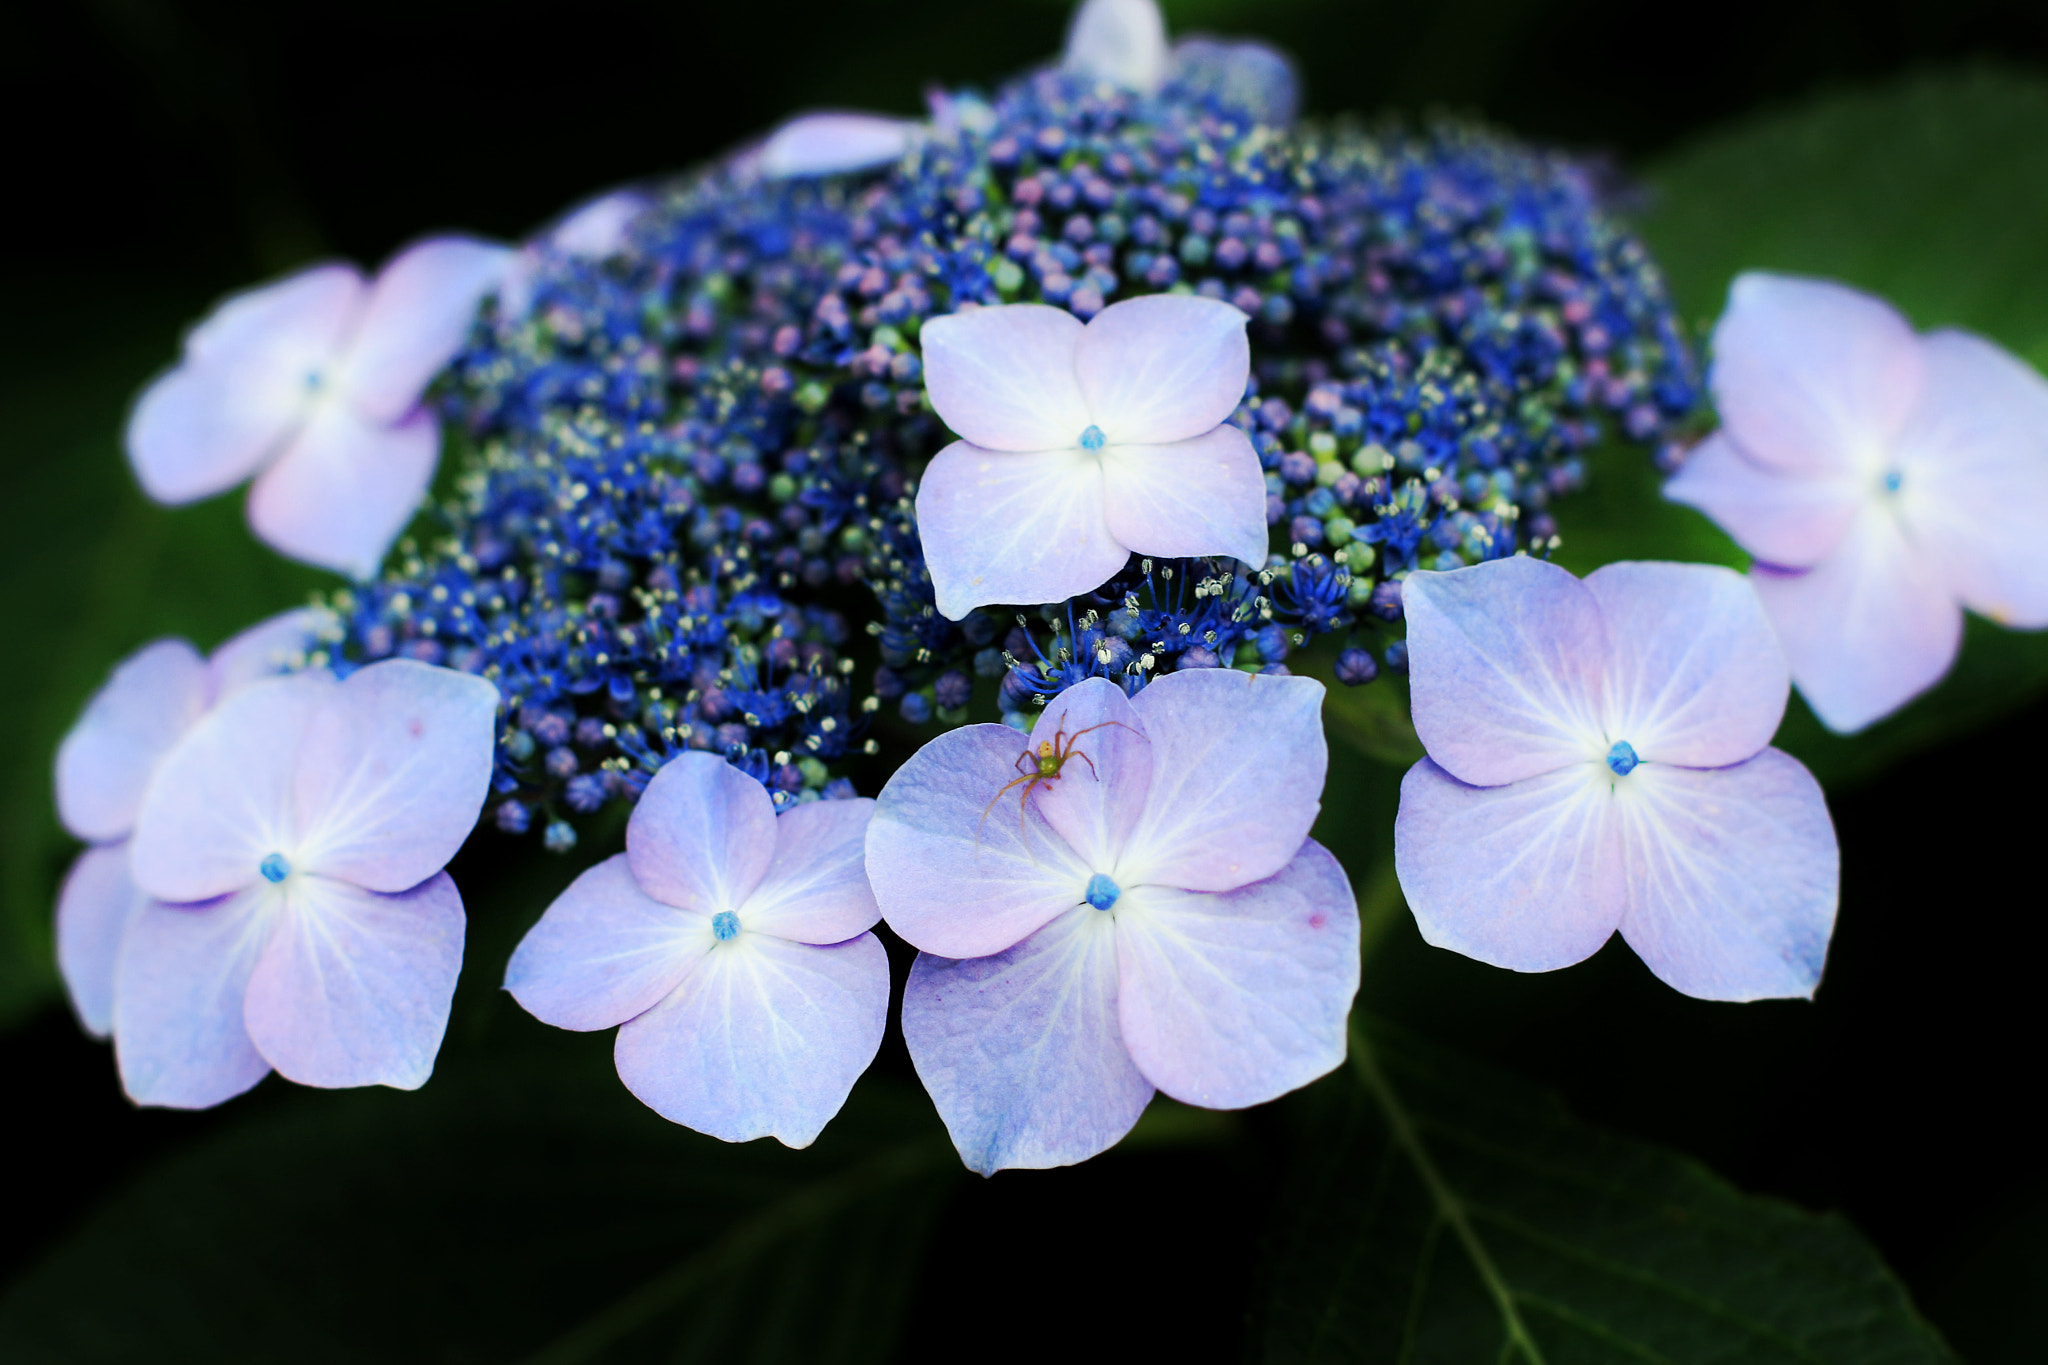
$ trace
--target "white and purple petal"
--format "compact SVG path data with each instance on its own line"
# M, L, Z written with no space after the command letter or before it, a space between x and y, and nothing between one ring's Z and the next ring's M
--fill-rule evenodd
M1264 566L1269 543L1264 476L1248 436L1234 425L1220 425L1199 436L1165 445L1111 443L1101 453L1105 521L1112 538L1128 551L1167 559L1217 555L1236 559L1255 569Z
M504 985L524 1009L542 1021L559 1028L587 1031L616 1026L650 1009L668 995L717 941L707 915L660 902L643 891L632 875L626 854L615 855L586 870L559 896L521 940L507 966Z
M1085 865L1100 872L1114 867L1143 811L1151 783L1153 750L1137 711L1116 684L1099 676L1077 683L1048 702L1033 725L1031 746L1049 744L1063 756L1058 778L1037 784L1027 799L1022 783L998 802L997 812L1008 817L1013 803L1028 801Z
M976 607L996 603L1030 604L1060 601L1098 587L1125 566L1130 552L1112 533L1106 518L1102 462L1077 445L1034 453L997 452L959 440L943 449L928 466L915 498L918 526L940 615L958 621Z
M488 794L494 755L497 688L483 677L400 658L368 665L331 689L305 729L292 787L299 828L292 850L298 869L393 894L417 886L445 866L468 836Z
M1915 403L1923 379L1919 343L1907 321L1881 299L1829 281L1752 272L1738 276L1714 333L1710 383L1723 427L1743 453L1763 466L1788 474L1881 476L1883 456Z
M339 397L319 403L298 435L251 487L247 518L258 537L287 557L360 579L374 575L385 554L426 494L439 456L440 429L432 413L422 410L391 424L381 423Z
M988 451L1019 453L1077 449L1093 418L1083 397L1075 362L1085 326L1068 311L1036 303L979 308L933 317L919 331L928 398L942 421L961 438Z
M269 1073L270 1066L251 1040L244 1022L244 1002L251 973L271 931L275 891L261 882L257 888L197 904L144 903L122 937L116 966L113 1011L116 1056L124 1089L136 1104L191 1109L210 1107L247 1090Z
M1211 894L1148 886L1126 890L1114 905L1119 975L1119 1018L1124 1041L1138 1068L1158 1090L1186 1103L1223 1110L1263 1103L1329 1072L1345 1059L1347 1017L1359 983L1359 920L1349 883L1332 854L1311 839L1277 875L1230 892Z
M881 917L865 869L866 834L876 803L867 798L807 802L775 817L775 847L767 871L738 912L741 927L802 943L834 945L870 929Z
M1742 761L1761 751L1777 731L1790 689L1785 657L1751 584L1732 570L1712 565L1624 562L1603 566L1583 580L1600 607L1611 655L1602 683L1607 736L1625 742L1642 760L1715 768Z
M1502 786L1468 786L1426 757L1404 776L1395 828L1396 868L1402 890L1425 941L1496 966L1525 972L1547 971L1577 963L1598 950L1620 924L1627 902L1626 874L1610 788L1615 776L1602 763L1586 762Z
M332 611L320 606L291 610L249 627L215 649L207 661L214 697L220 698L251 682L303 667L309 653L319 648L323 640L339 633L339 621Z
M633 1093L664 1118L733 1143L770 1135L791 1148L807 1147L842 1106L852 1086L873 1060L884 1034L889 994L888 955L870 932L834 946L815 946L744 931L705 954L670 996L620 1029L614 1051L618 1074Z
M2029 365L1981 338L1955 331L1939 331L1922 339L1927 376L1921 397L1897 442L1894 499L1911 537L1964 605L2004 625L2035 629L2048 624L2048 436L2048 382Z
M273 892L281 903L276 925L249 978L244 1015L248 1035L262 1055L285 1077L302 1084L334 1088L378 1084L414 1090L428 1079L445 1030L463 952L465 916L454 882L441 872L402 894L383 894L330 878L297 874Z
M688 750L668 762L654 776L639 801L628 824L627 855L638 886L656 900L709 915L738 910L764 878L775 852L777 835L773 803L762 784L712 754Z
M1099 312L1083 329L1074 347L1072 365L1090 418L1111 445L1170 445L1210 433L1230 415L1244 396L1250 369L1246 314L1228 303L1195 295L1153 294L1120 301Z
M1005 950L1069 908L1080 904L1093 871L1046 822L1035 798L1020 811L998 798L1012 781L1011 794L1022 791L1029 767L1027 738L1006 726L983 724L942 733L919 749L888 781L877 800L866 843L866 871L882 914L894 931L917 948L951 958L976 958Z
M198 722L161 762L138 814L131 850L131 873L144 892L166 902L206 901L261 882L260 865L268 855L295 847L299 832L292 795L301 742L314 715L339 684L323 672L309 672L252 683L226 698Z
M56 800L60 819L72 835L92 842L125 837L133 828L149 782L163 756L199 719L213 700L213 688L204 663L195 649L183 640L163 639L145 646L120 663L94 696L59 746L55 767Z
M1820 978L1837 908L1839 855L1836 838L1819 784L1801 764L1776 749L1767 749L1745 763L1709 771L1647 763L1616 784L1616 804L1629 883L1629 904L1619 927L1625 939L1655 974L1678 991L1704 999L1741 1001L1778 997L1810 997Z
M1412 572L1403 585L1413 722L1430 757L1460 781L1489 786L1513 782L1595 756L1602 751L1603 674L1610 654L1604 622L1592 593L1566 570L1547 562L1520 555L1446 573Z
M1068 73L1103 81L1143 94L1155 92L1167 77L1170 57L1164 20L1156 0L1084 0L1070 23L1060 67Z
M1084 905L1054 920L1014 947L998 955L959 962L923 953L913 966L904 994L901 1025L914 1065L967 1167L985 1175L1007 1168L1043 1169L1084 1161L1118 1142L1138 1120L1154 1091L1125 1046L1118 1017L1116 929L1110 916Z
M1886 716L1941 679L1959 650L1964 616L1938 571L1906 538L1889 508L1874 505L1859 515L1837 553L1804 573L1780 573L1759 565L1751 579L1785 651L1792 679L1823 724L1838 733L1853 733Z
M472 325L480 302L503 279L515 253L507 246L462 236L440 236L414 243L389 259L375 279L337 382L347 399L378 424L397 423L415 409L430 380L457 354Z
M1191 890L1226 891L1275 875L1297 854L1317 814L1329 757L1321 723L1322 684L1304 677L1251 675L1231 669L1189 669L1162 676L1138 693L1132 704L1152 745L1152 777L1142 816L1127 841L1114 873L1121 885L1151 883Z
M127 841L84 849L74 861L60 889L55 922L56 958L71 1003L84 1028L96 1038L109 1037L113 1026L116 969L122 940L128 927L149 899L136 888L129 873Z
M1717 432L1691 452L1682 468L1664 486L1665 497L1701 510L1748 552L1768 564L1784 568L1806 568L1821 561L1839 545L1855 515L1869 495L1868 481L1854 473L1787 474L1768 469L1746 458L1724 432Z
M763 175L774 180L850 173L885 166L904 156L919 126L915 121L858 112L828 111L800 115L779 126L751 155L751 163Z

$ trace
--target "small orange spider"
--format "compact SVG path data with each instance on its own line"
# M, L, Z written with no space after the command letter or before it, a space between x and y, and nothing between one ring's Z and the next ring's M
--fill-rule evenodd
M1076 747L1080 738L1097 730L1113 726L1130 729L1121 722L1109 721L1085 728L1068 737L1061 723L1052 741L1041 741L1034 747L1029 745L1018 755L1017 766L1021 775L1006 783L995 795L984 810L981 823L985 823L995 804L1010 790L1020 783L1024 784L1019 813L1020 837L1026 833L1026 803L1031 792L1039 786L1060 780L1065 763L1076 756L1087 763L1092 776L1100 780L1092 759Z

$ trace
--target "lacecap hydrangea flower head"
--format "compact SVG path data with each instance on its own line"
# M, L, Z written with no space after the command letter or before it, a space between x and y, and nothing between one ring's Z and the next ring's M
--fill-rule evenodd
M208 1104L275 1070L315 1085L419 1084L431 1067L460 958L463 909L442 869L481 811L493 833L573 854L607 807L633 806L624 853L591 866L524 939L505 980L521 1005L564 1028L614 1028L621 1079L662 1115L721 1137L810 1142L877 1051L888 990L875 915L923 952L906 993L905 1037L966 1159L978 1169L1076 1162L1118 1140L1155 1090L1212 1108L1259 1104L1336 1066L1358 974L1356 906L1333 855L1308 839L1326 768L1319 683L1288 673L1299 649L1328 636L1339 681L1362 685L1411 647L1396 635L1415 582L1554 544L1550 505L1604 434L1664 445L1695 404L1691 362L1656 271L1573 163L1458 124L1387 135L1295 127L1292 69L1260 45L1168 38L1145 0L1090 0L1059 60L988 92L937 91L929 119L809 113L696 173L600 195L516 248L428 243L376 277L324 266L225 305L137 410L129 447L147 488L175 500L254 477L258 533L359 581L330 595L331 638L157 747L127 857L142 908L121 932L110 1019L131 1092L157 1103ZM451 498L420 506L443 426L464 435Z

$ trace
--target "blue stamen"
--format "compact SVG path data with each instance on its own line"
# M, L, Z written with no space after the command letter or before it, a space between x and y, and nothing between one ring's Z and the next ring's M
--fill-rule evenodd
M1091 452L1098 452L1106 445L1106 436L1098 426L1092 424L1085 429L1080 438L1080 444L1082 448Z
M712 927L715 938L721 942L729 941L736 937L740 928L739 920L736 914L730 911L722 911L713 916Z
M1618 741L1611 748L1605 760L1613 772L1620 776L1627 776L1641 761L1631 745L1626 741Z
M291 864L280 852L272 852L264 857L259 864L259 871L264 878L274 884L283 882L291 871Z
M1903 480L1902 472L1898 470L1890 470L1883 476L1883 486L1888 493L1896 493L1900 490Z
M1106 911L1112 908L1120 897L1121 891L1117 884L1105 874L1097 873L1092 876L1087 885L1084 893L1086 902L1098 910Z

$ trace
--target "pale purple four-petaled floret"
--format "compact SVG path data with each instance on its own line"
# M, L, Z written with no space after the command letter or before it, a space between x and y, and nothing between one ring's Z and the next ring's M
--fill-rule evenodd
M479 301L503 280L513 252L501 246L461 236L423 240L394 257L372 281L343 262L319 265L224 301L186 337L183 359L143 392L125 433L129 458L146 492L161 503L184 503L225 491L254 475L247 511L251 526L270 546L295 559L358 577L370 576L427 491L439 454L440 424L419 400L468 335Z
M913 1060L967 1165L978 1171L1073 1164L1110 1147L1132 1127L1156 1090L1193 1105L1231 1109L1268 1101L1333 1069L1345 1057L1345 1022L1359 979L1357 908L1345 875L1329 851L1308 838L1328 764L1320 717L1323 687L1309 679L1208 670L1169 674L1130 699L1106 679L1083 681L1047 705L1029 739L1002 725L972 725L935 738L901 768L881 794L867 841L868 873L887 923L922 952L906 986L902 1023ZM1031 784L1044 752L1060 759L1056 779Z
M863 870L863 842L875 802L865 799L807 803L778 816L764 786L717 757L688 751L662 767L641 797L628 826L627 850L591 868L552 904L514 953L504 984L524 1008L547 1023L579 1031L619 1027L614 1056L620 1077L635 1095L666 1118L730 1142L771 1135L790 1147L807 1147L836 1112L882 1042L889 995L887 955L870 929L879 916Z
M402 659L372 665L340 681L321 669L261 680L234 691L190 727L154 768L136 816L128 863L141 900L113 947L111 1029L124 1086L137 1103L202 1108L247 1090L272 1069L300 1083L330 1087L378 1084L415 1089L432 1073L462 957L465 914L444 867L472 829L489 786L497 695L490 682Z
M1617 930L1657 976L1687 995L1727 1000L1811 995L1822 970L1837 905L1838 847L1819 786L1802 765L1769 745L1789 692L1785 661L1752 588L1731 570L1699 565L1619 562L1580 580L1550 563L1519 557L1460 570L1410 575L1404 589L1415 728L1429 753L1404 778L1396 827L1396 863L1402 889L1427 941L1497 966L1546 972L1587 958Z
M1150 295L1114 303L1085 324L1067 310L1032 304L990 307L933 318L921 331L927 390L934 410L960 438L933 458L916 495L918 527L940 614L954 620L985 604L1057 602L1095 589L1124 567L1132 553L1168 558L1224 555L1263 568L1267 550L1266 490L1259 459L1243 429L1225 423L1244 395L1250 367L1245 315L1225 302L1188 295Z
M1738 277L1715 333L1711 385L1722 423L1666 487L1667 496L1706 511L1760 562L1751 577L1788 654L1792 678L1823 723L1845 733L1872 724L1942 678L1957 653L1965 607L2013 627L2048 626L2048 380L1981 337L1950 329L1918 336L1894 308L1871 296L1831 282L1753 273Z

